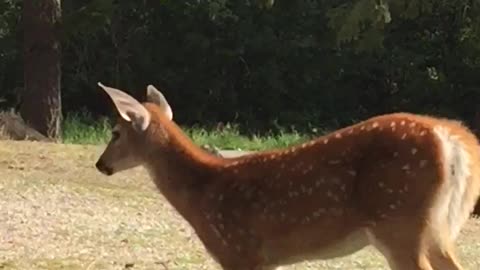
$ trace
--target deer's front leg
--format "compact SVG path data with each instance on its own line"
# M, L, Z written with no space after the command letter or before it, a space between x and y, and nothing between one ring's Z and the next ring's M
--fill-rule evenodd
M240 267L223 267L223 270L285 270L285 268L280 266L254 266L250 268Z

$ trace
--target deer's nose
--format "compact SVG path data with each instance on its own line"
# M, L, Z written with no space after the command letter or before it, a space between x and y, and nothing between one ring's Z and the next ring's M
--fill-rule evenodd
M97 161L95 165L97 169L101 172L106 175L111 175L113 174L113 170L109 166L105 165L105 164L102 159L101 159Z

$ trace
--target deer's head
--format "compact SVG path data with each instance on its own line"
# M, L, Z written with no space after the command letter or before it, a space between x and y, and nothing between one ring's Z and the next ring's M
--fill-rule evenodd
M152 85L148 85L147 90L147 104L142 104L134 98L121 90L105 86L101 83L97 84L106 92L113 102L119 115L116 123L112 130L112 136L106 148L96 163L96 168L104 174L109 175L136 167L142 165L149 150L149 142L148 137L155 135L155 143L168 144L168 137L166 133L156 130L152 133L152 121L158 120L158 114L163 114L161 117L167 121L171 121L173 116L172 111L164 95Z

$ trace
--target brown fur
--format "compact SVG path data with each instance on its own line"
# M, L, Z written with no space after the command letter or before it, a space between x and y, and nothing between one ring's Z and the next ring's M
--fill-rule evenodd
M456 260L454 238L450 236L447 224L432 224L431 215L437 206L435 202L442 186L447 185L440 141L434 133L434 127L440 125L447 127L467 148L472 162L469 168L472 174L467 183L467 192L462 198L462 204L471 212L479 195L479 145L474 135L459 123L444 119L401 113L378 116L305 143L287 148L261 152L228 159L212 155L194 144L175 123L166 118L158 106L151 103L143 104L151 114L151 124L144 134L138 134L123 120L119 119L120 130L129 135L118 145L132 149L121 153L137 157L140 166L145 164L162 194L191 225L206 248L225 270L265 270L310 259L326 259L350 254L371 243L387 258L391 268L404 270L451 269L462 269ZM101 158L105 163L115 158L108 148Z

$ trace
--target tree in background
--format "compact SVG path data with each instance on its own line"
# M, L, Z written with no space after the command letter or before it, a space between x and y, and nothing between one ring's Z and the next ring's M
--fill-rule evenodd
M24 0L23 5L23 22L24 44L23 50L24 56L24 89L22 95L22 103L20 108L20 112L25 121L41 133L50 138L56 139L60 137L61 131L61 93L60 89L61 83L61 68L60 63L61 51L59 39L59 26L61 15L61 5L60 0Z

